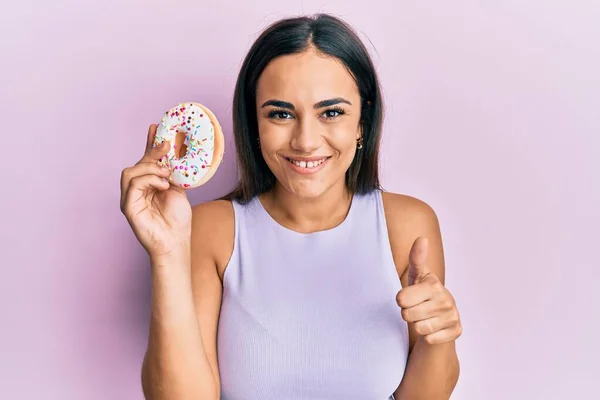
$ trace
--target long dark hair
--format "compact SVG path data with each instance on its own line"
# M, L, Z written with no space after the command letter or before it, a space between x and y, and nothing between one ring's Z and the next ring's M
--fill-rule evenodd
M268 63L276 57L303 52L311 45L320 52L340 60L355 79L361 99L361 120L363 140L363 147L358 149L351 165L346 173L346 185L351 193L366 193L380 188L378 169L379 148L383 115L383 107L378 78L372 61L366 48L356 33L348 24L336 17L326 14L318 14L313 17L304 16L284 19L271 24L257 39L251 47L242 65L236 84L233 102L233 126L240 179L235 189L222 198L246 203L254 197L269 190L274 186L276 179L263 158L258 145L258 127L256 111L256 93L257 81Z

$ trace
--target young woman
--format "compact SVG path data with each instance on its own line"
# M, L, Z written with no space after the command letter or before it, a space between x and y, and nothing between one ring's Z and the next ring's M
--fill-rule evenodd
M382 192L377 174L382 118L382 103L376 71L364 45L348 25L331 15L284 19L267 28L250 49L239 74L233 104L234 132L241 178L237 187L222 199L191 207L184 191L163 181L170 172L161 170L156 161L168 152L168 146L151 148L156 126L150 126L146 153L139 162L123 171L121 209L150 257L152 266L152 312L148 347L142 369L142 384L146 399L262 399L448 399L458 379L459 366L454 344L462 330L458 311L452 296L444 286L445 272L442 241L436 213L424 202L410 196Z

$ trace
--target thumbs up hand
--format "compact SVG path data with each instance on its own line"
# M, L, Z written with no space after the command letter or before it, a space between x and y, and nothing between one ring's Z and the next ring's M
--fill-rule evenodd
M414 241L409 254L408 277L408 286L399 291L397 297L397 302L401 309L402 318L409 323L413 323L415 332L430 344L439 344L454 340L462 334L462 327L458 310L453 297L436 275L431 271L428 265L428 242L426 238L420 237Z

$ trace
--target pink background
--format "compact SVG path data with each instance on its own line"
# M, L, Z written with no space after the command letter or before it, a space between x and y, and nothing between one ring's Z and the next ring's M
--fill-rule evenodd
M181 101L202 100L217 113L231 139L230 107L235 78L243 57L256 35L271 21L291 14L329 11L345 17L366 36L382 79L387 108L383 150L383 181L387 189L427 200L439 214L445 240L449 289L454 293L462 314L465 334L457 341L463 372L452 399L479 400L588 398L598 390L599 328L598 254L600 143L600 4L595 1L542 0L481 2L472 0L440 1L173 1L20 1L5 5L0 15L0 108L3 114L2 188L0 310L0 399L141 399L140 366L146 344L150 295L147 259L118 208L120 171L141 157L148 123L157 122L163 111ZM193 204L223 194L235 181L234 153L229 140L224 164L209 185L189 193Z

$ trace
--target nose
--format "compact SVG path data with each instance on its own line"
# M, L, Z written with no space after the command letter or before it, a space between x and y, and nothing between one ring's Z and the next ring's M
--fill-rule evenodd
M291 142L291 147L299 152L310 154L320 147L321 136L318 125L312 123L308 117L299 121L299 123L295 126Z

